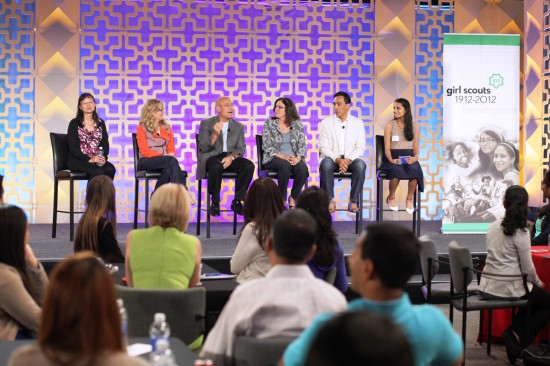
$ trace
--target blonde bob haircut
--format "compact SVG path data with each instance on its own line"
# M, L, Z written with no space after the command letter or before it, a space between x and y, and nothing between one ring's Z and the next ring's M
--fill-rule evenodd
M141 118L139 124L143 126L146 130L152 133L156 132L156 126L153 120L152 114L157 111L164 110L164 106L163 102L157 99L149 99L145 104L142 109ZM169 124L164 120L159 121L159 127L164 128L162 129L169 130Z
M173 227L183 232L187 229L190 211L190 199L188 191L182 184L170 183L163 185L156 190L151 198L151 204L149 214L149 222L151 226L160 226L164 228Z

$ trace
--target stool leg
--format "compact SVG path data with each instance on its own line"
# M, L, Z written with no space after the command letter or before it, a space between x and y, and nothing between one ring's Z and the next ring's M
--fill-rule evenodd
M134 221L133 228L136 229L137 229L138 214L138 210L139 202L138 204L139 194L139 183L138 179L135 179L135 189L134 208Z
M146 228L149 227L148 219L149 201L149 180L147 177L145 180L145 199L144 197L145 203L145 226Z
M210 222L211 224L210 209L211 204L210 201L210 193L208 187L208 182L207 185L206 196L207 209L206 207L207 217L207 238L210 238Z
M416 228L417 210L417 196L416 191L415 194L413 196L413 206L415 210L413 213L412 227L413 235L414 233L417 237L418 236ZM418 187L417 190L418 192Z
M198 179L198 201L197 216L197 220L196 235L199 236L200 234L200 228L202 205L202 180Z
M52 231L52 238L56 238L57 215L58 205L58 186L59 182L56 177L55 179L54 177L54 195L53 210Z
M70 206L69 210L70 218L70 241L72 242L74 238L74 180L70 179Z

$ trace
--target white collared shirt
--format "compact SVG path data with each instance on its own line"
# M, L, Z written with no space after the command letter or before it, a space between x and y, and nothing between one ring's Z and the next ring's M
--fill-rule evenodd
M339 312L346 309L346 299L335 287L319 279L315 278L307 265L276 265L267 273L266 277L249 281L237 287L231 295L215 325L209 334L202 348L201 355L214 359L217 366L225 366L232 357L235 342L237 337L245 335L260 338L267 338L279 336L287 336L296 337L308 326L317 315L326 312Z

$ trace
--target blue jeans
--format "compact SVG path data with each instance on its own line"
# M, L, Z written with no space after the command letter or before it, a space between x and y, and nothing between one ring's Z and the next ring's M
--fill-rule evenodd
M365 178L366 164L361 158L356 158L348 167L348 172L352 173L350 197L349 202L359 203L360 193L363 188ZM321 188L325 189L330 201L334 198L334 178L333 173L339 171L338 165L331 158L325 157L321 162L319 169L320 173L320 182Z

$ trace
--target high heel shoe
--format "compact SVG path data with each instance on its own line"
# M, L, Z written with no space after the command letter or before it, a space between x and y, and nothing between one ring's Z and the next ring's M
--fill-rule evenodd
M390 200L390 196L388 196L386 200L387 203L390 210L394 211L398 211L398 207L395 203L395 196L392 198L391 199L392 200L394 201L395 206L392 206L389 201L390 201Z
M415 209L412 203L412 200L406 200L406 209L405 209L408 214L413 214L415 210ZM411 205L411 207L409 207L409 202Z
M508 328L502 333L502 337L505 344L506 350L506 354L510 364L514 365L516 361L520 356L522 351L522 348L513 332L512 328Z

